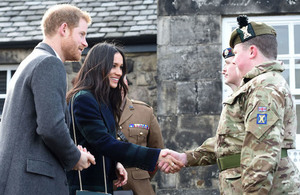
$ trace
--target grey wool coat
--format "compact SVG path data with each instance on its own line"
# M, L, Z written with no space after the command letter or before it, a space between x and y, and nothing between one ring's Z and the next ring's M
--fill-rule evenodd
M2 116L0 130L0 194L11 195L27 194L33 195L37 194L50 195L68 194L68 189L65 171L73 168L80 158L80 153L71 139L65 117L66 105L65 97L66 93L66 73L62 61L56 57L54 50L48 45L44 43L40 43L33 51L20 65L14 75L9 85Z

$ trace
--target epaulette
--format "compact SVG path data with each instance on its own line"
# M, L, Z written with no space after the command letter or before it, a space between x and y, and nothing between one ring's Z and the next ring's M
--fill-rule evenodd
M151 106L144 102L136 100L131 99L131 100L133 104L138 104L146 106L150 108L151 108Z

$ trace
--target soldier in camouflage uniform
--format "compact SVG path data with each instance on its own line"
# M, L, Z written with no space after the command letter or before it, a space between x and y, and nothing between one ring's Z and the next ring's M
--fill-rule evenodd
M270 194L274 195L281 194L300 194L300 180L299 171L291 160L287 157L287 149L291 149L295 148L295 142L297 122L294 102L288 84L280 73L284 70L282 62L276 61L277 53L276 31L271 27L263 23L248 22L246 16L238 17L240 27L231 32L230 45L234 50L235 56L233 62L237 67L237 73L243 77L241 84L237 90L225 101L216 136L207 140L197 149L180 154L173 153L173 155L185 162L187 166L208 165L217 163L220 169L219 179L220 183L220 193L232 195L249 194Z

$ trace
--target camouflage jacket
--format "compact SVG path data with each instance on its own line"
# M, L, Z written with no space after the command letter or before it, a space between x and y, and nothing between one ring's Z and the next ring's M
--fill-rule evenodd
M241 154L241 163L240 167L223 170L219 175L220 187L220 194L300 194L300 179L299 172L296 167L289 158L281 158L281 149L284 148L290 149L295 147L295 139L297 123L295 105L288 84L282 76L283 66L279 61L272 61L257 66L245 75L240 87L224 102L224 107L222 111L216 136L205 141L201 146L194 150L186 152L188 159L188 165L193 166L214 164L218 158L235 154Z

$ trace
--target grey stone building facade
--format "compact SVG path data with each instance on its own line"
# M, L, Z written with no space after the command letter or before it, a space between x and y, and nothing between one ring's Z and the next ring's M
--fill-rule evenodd
M196 148L206 139L214 135L218 124L219 117L222 107L222 80L221 73L223 60L221 55L223 42L222 37L222 25L223 18L230 17L235 17L241 14L245 14L249 16L270 16L299 15L300 2L297 0L275 0L273 1L261 0L159 0L158 5L157 60L158 88L157 95L158 108L157 113L163 133L167 147L180 151L184 151ZM184 168L180 173L173 175L160 174L159 181L158 194L186 195L197 194L219 194L218 187L218 168L214 165L205 167L194 167Z
M209 137L214 136L222 107L222 98L223 90L221 73L223 37L222 27L224 18L246 14L250 16L275 16L300 15L300 2L296 0L149 0L97 0L45 1L5 0L0 3L0 108L4 101L7 82L17 66L32 50L37 43L42 40L42 35L39 27L41 18L44 12L49 6L59 3L71 3L91 13L93 22L88 31L87 41L90 47L101 41L114 41L123 45L126 52L129 69L128 77L130 84L130 97L147 102L154 107L161 127L166 147L180 152L195 148ZM202 167L184 167L180 173L172 174L157 173L152 183L158 195L193 195L204 194L208 195L219 194L218 187L218 170L216 165ZM69 86L71 86L71 81L80 68L81 63L66 63Z

